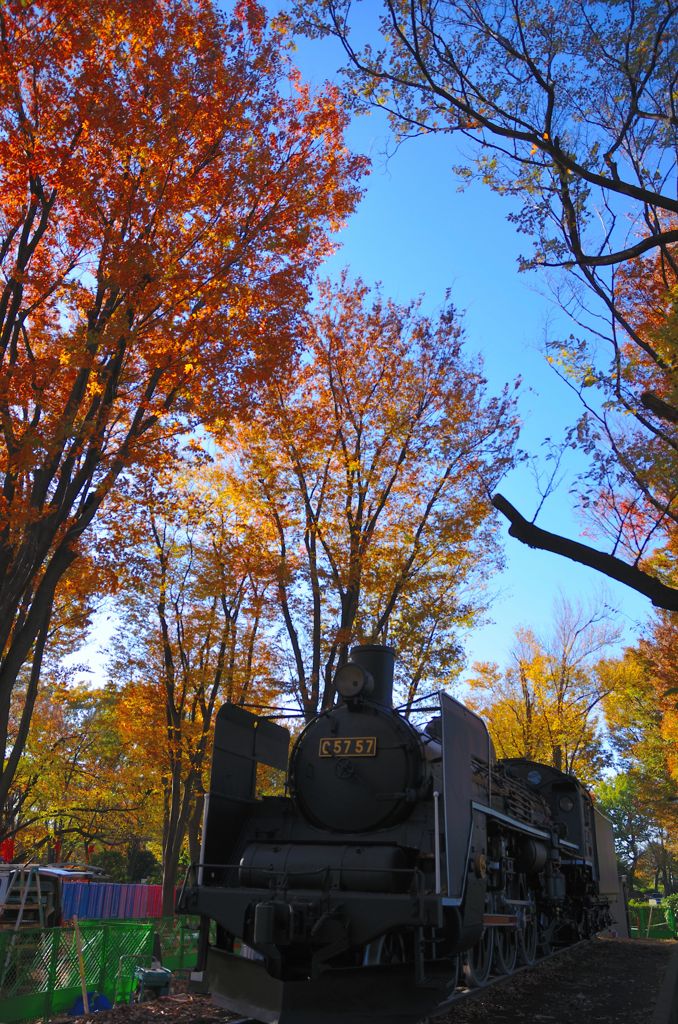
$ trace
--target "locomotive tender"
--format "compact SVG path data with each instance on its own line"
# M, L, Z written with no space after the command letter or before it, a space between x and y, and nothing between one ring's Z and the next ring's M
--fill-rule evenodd
M371 644L355 648L335 678L340 702L311 721L299 736L288 760L289 732L281 726L233 705L222 706L217 717L210 789L206 802L201 861L180 895L178 911L202 915L198 970L194 975L220 1005L272 1024L365 1024L381 1014L390 1021L415 1022L453 992L461 970L467 985L483 985L490 972L509 973L518 961L529 964L551 947L594 934L610 924L609 901L601 892L601 868L610 875L610 825L595 811L588 793L575 777L523 759L497 760L484 722L445 692L438 695L439 712L421 732L392 707L394 651ZM285 795L256 798L256 781L264 766L287 771Z

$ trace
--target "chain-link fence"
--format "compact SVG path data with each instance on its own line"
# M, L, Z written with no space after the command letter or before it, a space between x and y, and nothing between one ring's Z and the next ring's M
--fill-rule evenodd
M74 926L51 929L26 929L0 933L0 1021L4 1024L34 1020L69 1011L82 996L82 985ZM129 1001L135 983L134 972L136 966L149 966L159 939L163 965L174 971L195 967L197 951L197 919L167 918L148 921L81 921L79 925L86 987L91 999L96 995L104 996L110 1003Z

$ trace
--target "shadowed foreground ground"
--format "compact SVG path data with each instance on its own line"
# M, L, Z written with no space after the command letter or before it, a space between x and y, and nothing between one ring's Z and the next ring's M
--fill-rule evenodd
M466 999L431 1020L431 1024L650 1024L664 977L677 944L671 941L606 939L601 938L564 952L529 971L523 971ZM172 996L132 1006L122 1005L112 1010L78 1018L78 1024L90 1021L94 1024L221 1024L237 1018L213 1006L207 998L176 991Z

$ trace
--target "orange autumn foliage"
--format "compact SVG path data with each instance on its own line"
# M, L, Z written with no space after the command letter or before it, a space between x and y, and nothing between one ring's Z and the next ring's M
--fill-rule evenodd
M639 642L638 651L646 672L648 680L654 691L657 710L660 716L658 732L664 747L668 774L674 782L678 786L678 668L676 664L676 645L678 641L678 616L664 612L651 623L649 633Z
M605 713L613 745L620 757L626 777L631 777L642 805L654 822L668 833L674 848L678 831L678 671L675 654L678 637L678 617L664 610L647 623L637 644L625 650L620 658L606 662L601 667L601 674L609 691L605 704Z
M348 154L341 139L346 119L331 89L314 98L290 69L280 39L268 30L260 6L243 1L229 20L208 0L112 0L103 7L94 0L48 0L36 5L10 0L0 6L0 354L0 749L5 750L13 689L22 671L29 676L19 732L0 779L0 801L8 790L28 730L52 606L59 583L76 558L83 535L128 465L157 461L177 430L245 407L253 388L290 361L311 270L330 249L328 235L354 207L363 161Z
M125 707L122 698L113 687L95 689L69 681L67 686L58 677L50 679L51 687L43 689L36 702L30 735L6 805L2 809L2 833L15 837L17 859L39 858L58 843L62 860L82 860L83 850L92 843L114 846L124 845L136 837L152 838L153 815L158 799L154 798L138 770L137 751L124 735Z
M235 499L261 520L258 543L276 569L274 600L283 653L281 669L307 718L333 703L335 670L346 660L352 642L389 642L399 651L403 699L411 703L424 688L453 680L460 667L459 633L473 623L486 599L485 583L499 556L487 493L513 464L518 423L510 388L495 396L488 394L481 361L465 353L461 324L449 297L435 317L423 314L420 299L402 305L344 273L336 284L320 280L298 374L270 388L256 413L220 437L232 474Z
M112 675L121 687L121 730L124 740L133 746L138 775L156 794L162 813L163 906L166 913L172 914L181 853L187 838L193 861L198 859L198 840L216 713L221 703L267 702L276 695L269 623L265 615L266 593L272 586L274 569L260 549L260 535L246 508L234 503L225 473L218 467L184 460L171 475L147 482L137 506L128 506L134 540L120 556L119 572L123 582L116 606L118 623L113 641Z

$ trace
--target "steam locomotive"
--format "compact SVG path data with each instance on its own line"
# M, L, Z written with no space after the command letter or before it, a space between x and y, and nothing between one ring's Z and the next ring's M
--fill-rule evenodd
M206 801L201 860L180 894L178 911L201 916L199 962L194 977L223 1006L269 1024L366 1024L377 1016L405 1024L418 1020L453 993L461 972L464 985L483 985L491 972L510 973L518 961L529 965L551 948L598 932L610 925L610 903L618 888L609 823L594 808L586 790L572 775L522 759L497 760L485 724L478 716L445 693L438 694L439 711L420 731L392 707L394 651L386 646L358 646L335 676L339 702L310 721L294 743L288 763L289 733L284 727L233 705L222 706L217 717L210 789ZM257 797L257 780L272 770L286 771L285 795Z

